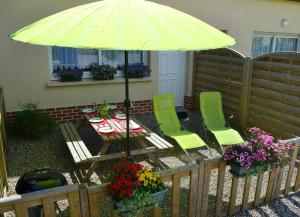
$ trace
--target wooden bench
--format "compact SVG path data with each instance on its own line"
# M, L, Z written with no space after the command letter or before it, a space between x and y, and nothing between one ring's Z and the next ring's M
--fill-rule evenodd
M67 123L61 123L60 126L62 133L65 139L66 143L75 162L75 163L79 163L87 161L92 158L92 156L88 149L80 137L74 125L70 122L65 122Z

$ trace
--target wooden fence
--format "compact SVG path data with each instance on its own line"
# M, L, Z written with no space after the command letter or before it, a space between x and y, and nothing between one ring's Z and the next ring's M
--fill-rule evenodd
M155 207L152 212L151 216L157 217L162 216L169 216L176 217L180 216L180 202L181 190L180 183L183 177L189 177L188 209L187 213L189 217L223 216L230 215L247 209L251 207L256 207L260 204L265 202L269 203L280 195L287 195L289 192L298 190L300 186L300 170L296 164L298 149L300 145L300 138L286 140L286 142L297 144L291 154L291 163L288 167L287 173L284 177L285 168L274 168L268 172L259 174L256 176L249 176L245 178L240 178L230 177L231 187L230 194L230 198L227 206L225 206L224 195L225 176L227 172L226 167L230 167L221 159L215 159L202 161L173 169L160 171L164 181L171 185L171 208L170 213L162 213L161 207ZM105 202L104 198L108 200L109 194L106 188L106 184L91 186L75 184L16 196L14 196L0 199L0 214L9 211L14 211L17 217L28 217L28 208L35 206L42 206L44 210L44 217L55 217L56 208L54 202L64 200L69 204L69 209L70 217L88 217L111 216L114 214L104 215L103 208L113 211L111 201ZM213 184L211 178L211 173L216 170L218 174L217 183L217 187L215 195L211 195L210 189ZM241 205L236 205L236 201L238 193L243 188ZM265 195L262 193L263 181L266 177L267 181L267 189ZM254 201L250 201L250 187L255 189ZM137 216L143 216L142 212L138 212ZM291 181L294 176L296 181ZM242 188L241 182L244 184Z
M292 53L275 53L256 58L253 60L251 88L250 96L249 100L248 125L258 125L265 129L267 129L277 136L280 136L284 132L285 137L292 137L296 135L300 135L300 54Z
M5 121L5 113L4 98L2 88L0 88L0 197L2 197L6 195L7 185L7 178L6 165L5 158L6 140Z
M292 137L300 134L300 53L274 53L255 58L256 59L247 58L230 49L219 49L219 50L200 52L195 52L194 57L194 79L193 90L194 108L198 110L199 106L199 93L203 91L218 91L222 92L224 108L226 115L230 114L234 114L235 118L234 126L242 130L248 127L257 126L283 139Z
M222 92L223 98L223 105L225 114L228 116L232 114L234 115L234 124L236 127L240 127L240 123L239 123L241 111L241 104L243 72L244 72L244 61L245 57L238 53L233 50L227 49L218 49L216 50L199 52L195 52L194 59L194 69L193 102L193 107L199 111L200 104L199 99L199 93L203 91L218 91Z

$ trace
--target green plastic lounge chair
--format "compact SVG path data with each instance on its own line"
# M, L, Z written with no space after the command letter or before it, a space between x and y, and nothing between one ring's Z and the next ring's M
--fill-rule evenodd
M222 151L223 151L222 145L223 146L237 144L245 142L237 131L229 127L225 120L222 107L222 100L220 92L201 92L199 98L200 96L200 107L201 113L205 127L208 130L213 134L221 147Z
M186 154L188 154L186 150L196 148L202 147L206 147L210 150L204 141L196 134L188 131L183 128L180 123L175 110L174 100L174 96L171 94L163 94L159 95L155 95L153 99L154 114L158 123L159 128L163 136L167 136L172 138L176 141Z

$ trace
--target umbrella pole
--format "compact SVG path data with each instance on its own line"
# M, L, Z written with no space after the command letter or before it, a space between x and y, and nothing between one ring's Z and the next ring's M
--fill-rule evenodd
M126 114L126 150L126 157L129 158L130 156L130 134L129 117L129 110L131 106L131 103L129 97L129 91L128 74L128 51L126 50L124 51L125 57L125 67L124 71L125 83L125 98L124 103Z

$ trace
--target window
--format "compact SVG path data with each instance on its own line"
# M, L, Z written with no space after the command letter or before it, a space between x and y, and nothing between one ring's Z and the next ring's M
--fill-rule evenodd
M88 68L86 67L93 63L103 64L107 64L116 67L124 64L124 51L110 50L81 49L74 48L58 47L53 47L49 49L50 62L50 66L51 80L56 80L58 79L53 72L58 66L73 67L77 67L83 69ZM139 51L129 51L128 55L129 59L129 64L138 63L142 63L147 64L147 52ZM87 71L84 71L83 78L91 78L91 74ZM121 77L123 73L119 73L114 77Z
M292 36L274 35L270 35L264 34L266 35L260 35L254 36L252 46L252 56L255 57L266 54L274 52L299 52L300 37L298 36Z

